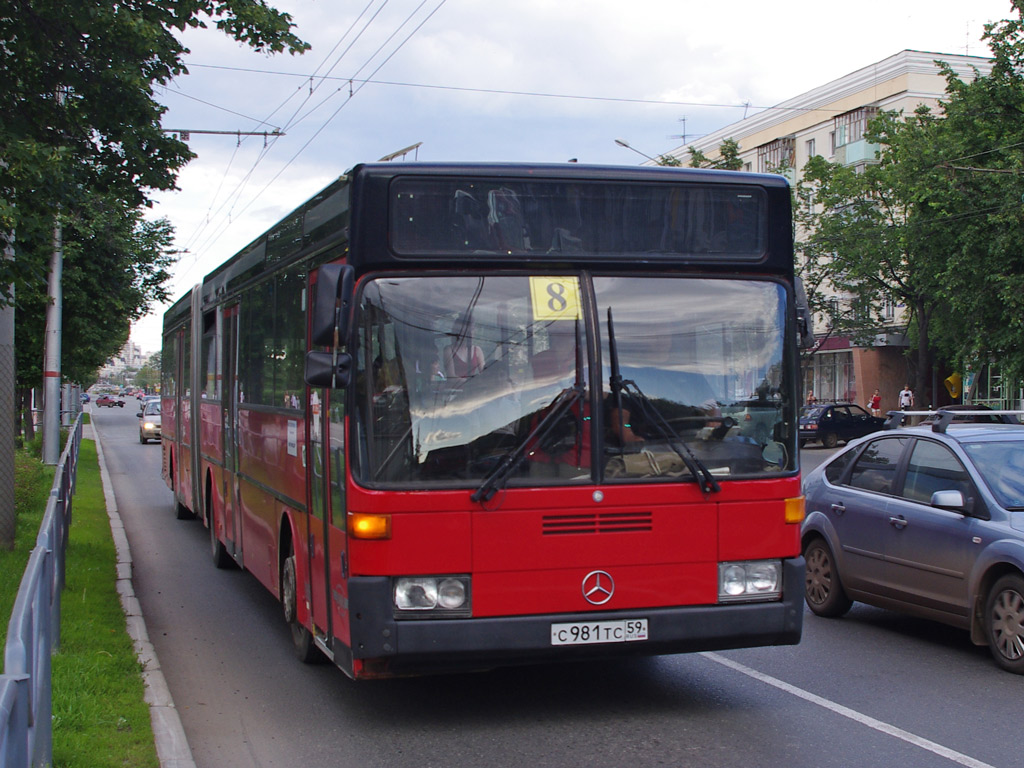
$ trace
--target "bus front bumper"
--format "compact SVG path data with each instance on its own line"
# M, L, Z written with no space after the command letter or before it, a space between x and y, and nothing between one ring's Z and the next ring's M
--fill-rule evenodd
M784 593L781 601L669 607L583 613L433 620L429 619L395 621L391 609L391 580L386 577L356 577L349 581L349 606L352 619L351 657L378 660L392 674L495 667L522 663L636 655L655 655L799 643L803 613L804 559L795 558L784 561ZM630 642L609 642L581 645L553 645L552 625L623 621L647 619L647 639Z

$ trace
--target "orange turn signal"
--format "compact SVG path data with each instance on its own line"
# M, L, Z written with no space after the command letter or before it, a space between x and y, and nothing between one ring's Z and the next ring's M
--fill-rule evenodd
M361 539L382 540L391 538L391 516L384 514L356 513L348 513L348 524L349 534L354 538Z
M798 497L785 499L784 503L785 505L784 518L786 524L798 524L802 523L805 517L805 497L801 495Z

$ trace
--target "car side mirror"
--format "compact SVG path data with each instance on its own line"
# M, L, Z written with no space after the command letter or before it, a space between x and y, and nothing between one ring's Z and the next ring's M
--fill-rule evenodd
M137 413L137 417L139 418L143 417L143 413L141 410Z
M931 499L931 506L952 511L967 512L965 501L961 492L957 490L942 490L933 493Z

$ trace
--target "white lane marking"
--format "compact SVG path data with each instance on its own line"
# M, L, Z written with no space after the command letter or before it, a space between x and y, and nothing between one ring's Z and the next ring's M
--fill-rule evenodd
M760 681L871 728L899 739L969 768L995 768L990 765L899 728L846 707L738 663L712 652L701 652L701 656L740 673Z

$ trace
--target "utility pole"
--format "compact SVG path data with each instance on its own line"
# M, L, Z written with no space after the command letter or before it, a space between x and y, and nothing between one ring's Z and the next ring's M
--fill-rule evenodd
M53 242L48 288L50 303L47 308L46 319L43 374L44 378L43 441L43 463L56 466L60 455L61 367L62 317L62 277L63 259L62 226L59 219L59 209L54 225Z
M42 459L45 464L55 465L59 462L60 444L62 308L63 242L60 205L58 204L54 217L53 244L48 284L48 295L50 302L47 307L44 337L43 386L43 432ZM65 91L59 88L55 95L58 107L63 108L65 101Z

